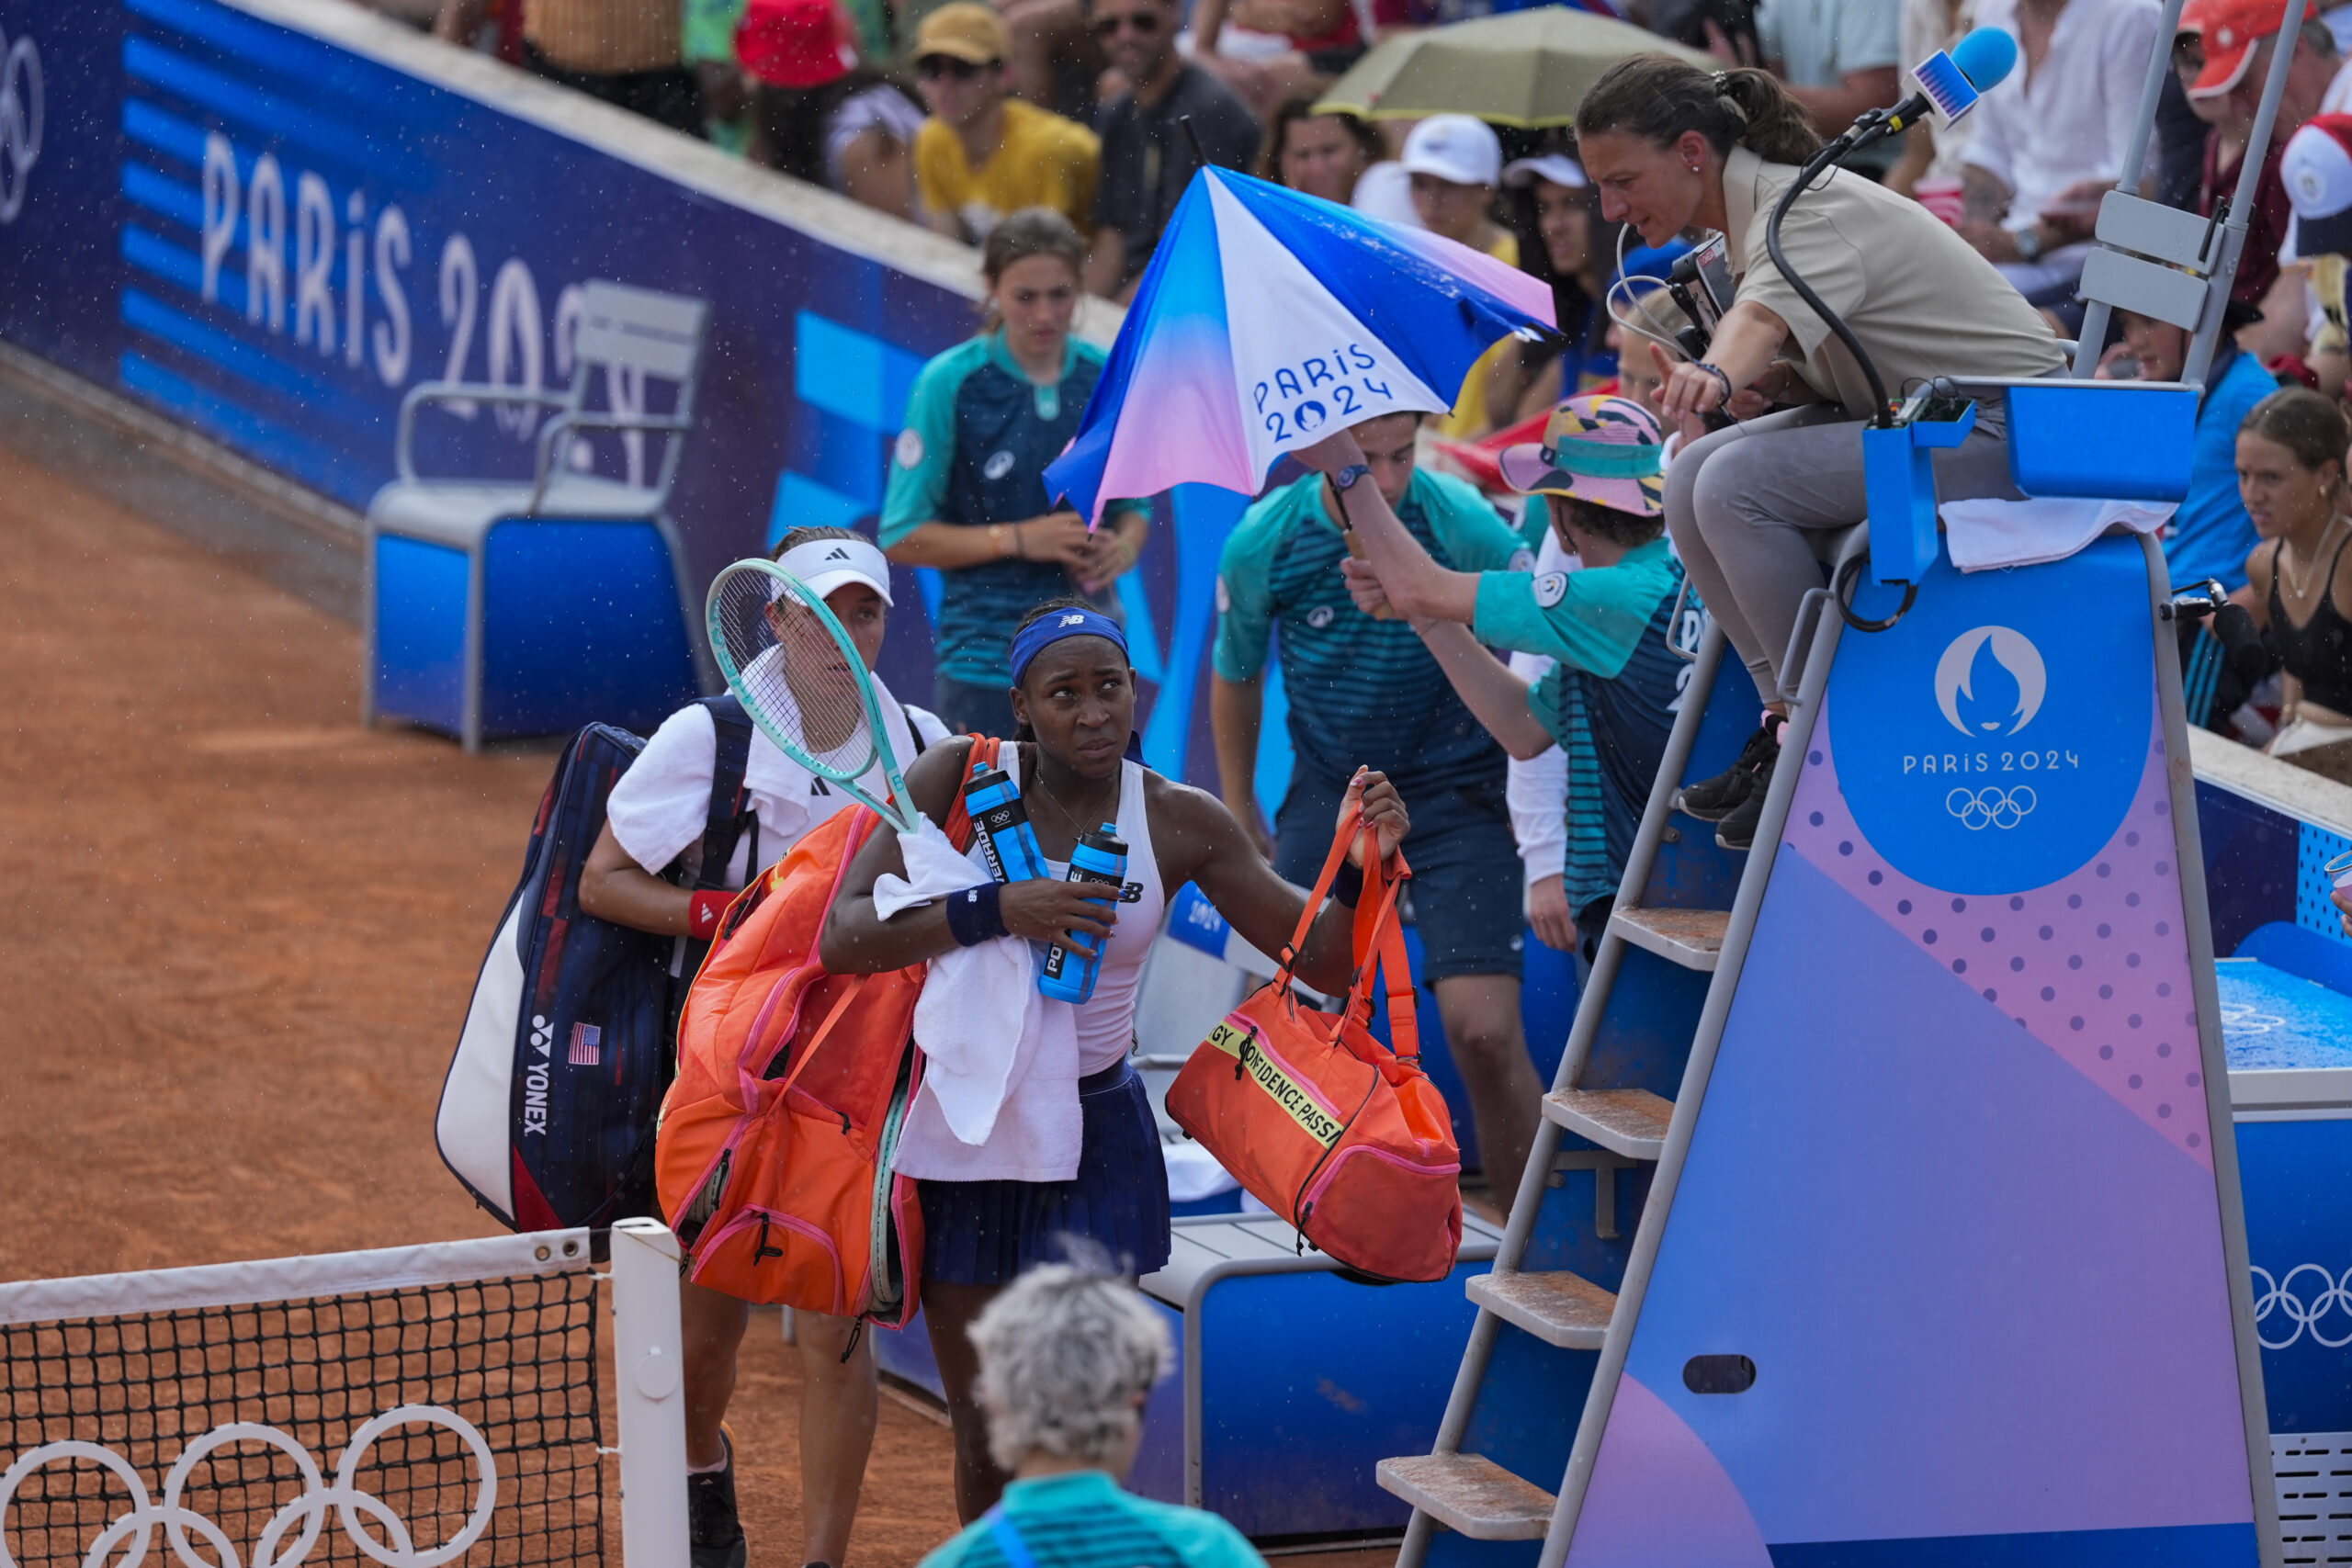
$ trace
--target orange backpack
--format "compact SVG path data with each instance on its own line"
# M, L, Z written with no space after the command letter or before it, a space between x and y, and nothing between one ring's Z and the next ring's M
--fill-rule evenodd
M1458 1152L1446 1103L1419 1066L1412 979L1394 905L1408 869L1399 852L1393 881L1379 864L1373 833L1352 816L1340 829L1276 976L1227 1016L1192 1057L1167 1093L1168 1112L1256 1197L1291 1223L1307 1241L1358 1273L1390 1281L1430 1281L1444 1278L1455 1266L1463 1228ZM1291 986L1292 969L1356 832L1367 836L1365 893L1355 912L1355 979L1344 1011L1335 1016L1303 1008ZM1369 1032L1374 971L1385 972L1393 1051Z
M677 1075L663 1102L655 1153L661 1209L686 1255L688 1279L741 1299L903 1326L917 1311L923 1228L915 1183L890 1171L898 1133L922 1078L922 1055L912 1045L911 1021L927 966L869 975L832 976L817 958L818 941L849 865L880 818L863 807L835 814L735 897L690 991L679 1029ZM966 848L972 830L958 791L946 829L952 843ZM996 742L975 740L975 759L993 762Z

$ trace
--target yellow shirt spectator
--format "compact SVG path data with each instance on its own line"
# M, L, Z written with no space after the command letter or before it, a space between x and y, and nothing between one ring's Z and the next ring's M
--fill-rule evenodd
M915 139L914 152L919 191L923 206L933 213L955 215L967 240L978 244L1001 218L1026 207L1044 206L1063 213L1082 234L1091 234L1095 193L1100 173L1100 141L1093 132L1081 125L1015 98L1002 101L1002 131L996 149L978 169L972 167L963 142L948 125L936 117L926 120Z

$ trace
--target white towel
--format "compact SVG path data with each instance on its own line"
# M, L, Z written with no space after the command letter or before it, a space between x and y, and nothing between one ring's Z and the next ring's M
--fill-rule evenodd
M2156 533L2173 514L2175 504L2052 497L2010 501L1993 499L1962 500L1943 503L1939 510L1946 527L1947 547L1955 567L1964 572L2043 563L2071 557L2115 527L2140 534Z
M1078 1090L1078 1047L1071 1007L1038 993L1036 951L1023 938L1007 937L950 951L932 960L913 1015L914 1038L926 1058L924 1081L904 1123L892 1168L903 1176L929 1179L1059 1181L1076 1175L1082 1133ZM899 838L910 877L878 876L874 892L877 914L886 920L900 909L969 888L989 879L985 867L956 852L942 834L927 832Z

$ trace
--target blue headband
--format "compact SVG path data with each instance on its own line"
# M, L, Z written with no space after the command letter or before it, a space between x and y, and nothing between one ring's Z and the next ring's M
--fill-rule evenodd
M1072 637L1099 636L1115 644L1124 659L1129 656L1126 640L1117 622L1091 608L1070 607L1043 615L1016 632L1010 655L1013 684L1021 684L1031 663L1046 647Z

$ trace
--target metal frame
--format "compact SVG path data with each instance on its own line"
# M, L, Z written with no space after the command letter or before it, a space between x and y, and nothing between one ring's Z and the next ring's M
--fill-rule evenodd
M2202 847L2182 693L2177 640L2171 635L2169 580L2159 545L2146 535L2139 536L2147 566L2158 707L2163 728L2166 778L2194 1002L2224 1262L2231 1306L2258 1551L2263 1568L2278 1568L2282 1556L2266 1394L2256 1322L2229 1072L2220 1012Z
M1697 695L1678 713L1620 884L1619 906L1635 908L1647 884L1683 775L1702 728L1728 638L1709 615L1686 690ZM1576 1087L1597 1037L1628 942L1612 925L1604 934L1580 989L1577 1010L1549 1090L1555 1093ZM1562 1157L1559 1148L1566 1131L1548 1117L1539 1117L1536 1136L1495 1257L1495 1273L1517 1272L1542 1208L1544 1193ZM1465 1437L1503 1319L1490 1308L1480 1305L1431 1452L1457 1454ZM1396 1568L1421 1568L1436 1524L1434 1518L1417 1506L1410 1517ZM1616 1170L1636 1164L1612 1156L1608 1168L1596 1167L1596 1204L1603 1188L1613 1201Z
M1736 896L1718 963L1693 1038L1691 1050L1606 1337L1544 1544L1538 1568L1559 1568L1567 1555L1649 1281L1767 887L1802 766L1776 767L1747 867ZM1781 739L1782 753L1802 758L1810 740L1844 625L1839 616L1819 615L1798 691ZM1864 529L1849 532L1838 563L1865 548Z

